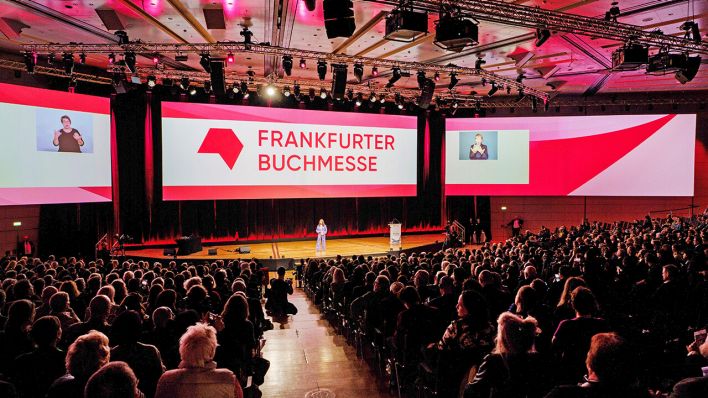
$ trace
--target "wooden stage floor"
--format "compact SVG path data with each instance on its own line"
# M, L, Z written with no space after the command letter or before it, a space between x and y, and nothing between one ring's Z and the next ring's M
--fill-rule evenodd
M279 241L260 243L251 243L202 246L204 250L185 256L177 256L177 260L230 259L242 258L247 259L253 258L262 259L276 259L280 258L293 259L320 257L351 256L356 254L369 255L382 255L389 252L389 236L377 236L375 237L341 238L332 238L327 240L327 251L318 253L315 252L315 240ZM403 235L403 251L444 241L443 233ZM133 257L155 259L170 259L174 257L163 255L163 247L152 247L134 250L126 249L126 256ZM249 246L251 251L247 254L238 254L238 247ZM208 249L217 249L216 255L208 255Z

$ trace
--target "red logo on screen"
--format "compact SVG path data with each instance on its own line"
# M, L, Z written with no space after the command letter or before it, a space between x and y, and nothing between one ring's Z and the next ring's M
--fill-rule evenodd
M243 145L233 130L221 128L211 128L207 133L197 153L206 153L219 154L230 169L232 170L243 148Z

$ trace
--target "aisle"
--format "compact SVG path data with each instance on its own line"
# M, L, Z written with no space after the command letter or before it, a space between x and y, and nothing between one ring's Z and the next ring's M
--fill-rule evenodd
M326 320L322 319L317 307L313 305L300 288L289 298L298 309L298 314L289 318L287 322L282 324L275 322L275 329L264 333L267 341L262 353L271 363L271 367L261 388L264 397L280 397L345 398L364 397L369 398L390 397L367 364L357 358L355 349L346 343L345 339L336 333Z

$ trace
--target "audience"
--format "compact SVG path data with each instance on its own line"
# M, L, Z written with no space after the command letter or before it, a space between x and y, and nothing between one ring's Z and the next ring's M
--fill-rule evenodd
M110 350L108 337L104 334L97 331L93 330L86 334L78 337L70 346L67 352L65 363L66 369L66 374L53 382L48 391L47 398L73 398L82 396L87 382L93 373L109 362L110 356Z
M22 354L15 359L12 369L9 373L21 397L44 397L52 383L65 373L65 352L57 348L57 344L61 336L62 331L59 319L54 316L43 316L33 323L30 335L36 348L30 352Z
M129 365L124 362L116 361L118 362L112 362L103 366L92 375L87 382L84 391L84 398L140 398L144 397L138 387L138 379Z

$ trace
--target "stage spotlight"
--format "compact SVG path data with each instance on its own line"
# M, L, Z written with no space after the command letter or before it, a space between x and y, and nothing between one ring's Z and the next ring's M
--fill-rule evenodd
M361 83L363 78L364 68L362 64L358 62L354 64L353 72L356 79L357 79L358 83Z
M346 98L350 101L352 101L354 97L354 93L352 89L348 89L347 91Z
M379 99L379 101L382 105L383 104L386 102L386 95L384 94L382 94Z
M66 52L64 53L63 54L63 65L65 74L70 75L73 73L74 63L74 57L72 53Z
M155 87L156 83L156 77L153 75L149 75L147 78L147 86L151 88Z
M358 93L356 97L355 105L359 107L360 106L362 105L363 101L363 97L362 93Z
M86 54L83 52L79 54L80 62L82 64L86 64Z
M535 45L537 48L540 47L550 38L551 34L550 30L546 29L537 28L536 31L536 36Z
M698 23L694 21L685 21L679 28L685 31L684 38L687 39L692 39L695 43L701 44L702 40Z
M482 78L481 80L481 84L484 88L486 86L487 82L486 78Z
M325 88L321 88L320 93L320 98L322 99L326 99L327 97L327 92Z
M238 94L240 90L239 89L239 85L236 83L235 82L232 86L232 91L234 94Z
M159 63L160 58L156 55L154 57L153 55L152 61L154 66L155 66L156 68Z
M404 103L402 99L402 97L400 93L396 93L395 96L395 103L400 111L401 110L404 108Z
M453 71L450 75L450 82L447 88L451 90L458 84L459 80L456 76L456 73L454 72Z
M544 112L548 112L550 107L550 102L548 100L544 100Z
M211 81L207 80L206 79L203 83L204 92L208 94L212 91L212 86Z
M293 92L295 99L299 101L301 96L301 89L300 85L296 83L293 88Z
M231 52L229 52L227 56L227 63L229 64L233 64L235 61L235 57L233 53Z
M509 85L506 86L506 91L507 95L510 95L512 90L512 87Z
M200 60L199 62L202 67L207 73L211 73L211 63L210 56L208 53L204 53L200 55Z
M327 65L326 61L320 59L317 63L317 72L320 80L325 80L326 75L327 71Z
M196 86L193 86L193 85L189 87L189 94L193 96L196 95L197 91L197 90Z
M376 95L372 92L369 97L369 100L373 103L377 101Z
M285 86L283 90L283 94L285 97L289 97L291 94L291 92L289 86Z
M33 52L26 52L23 54L24 60L24 61L27 73L33 74L36 63L37 58L37 54Z
M119 42L117 43L120 45L129 44L129 38L127 32L120 30L119 30L114 33L118 38Z
M268 97L272 97L275 95L276 91L275 87L269 84L270 85L267 85L265 90L266 94Z
M374 77L378 77L379 74L378 69L375 65L373 68L372 66L372 74Z
M49 54L47 58L47 62L49 65L53 65L55 58L55 53L53 52L49 53Z
M247 44L246 48L248 49L248 45L252 43L252 39L253 33L249 30L247 26L244 26L241 32L240 31L240 35L244 37L244 44Z
M391 88L401 77L401 71L399 67L394 67L392 70L392 77L391 77L386 85L387 88Z
M519 89L518 94L516 100L518 102L522 100L525 96L525 94L523 90L521 89Z
M457 99L453 99L450 106L452 107L450 108L457 109L459 107L459 103Z
M282 57L282 66L284 71L287 76L291 76L293 64L292 56L288 55L286 55Z
M134 52L130 51L126 51L124 54L124 62L126 66L131 73L135 73L136 71L136 56Z
M426 79L425 71L418 71L417 74L417 82L420 89L423 89Z
M532 112L536 113L537 111L537 101L536 97L532 97L531 100L531 106Z
M300 61L299 65L301 69L306 69L307 65L306 67L306 61L303 57Z
M434 76L434 80L437 82L440 80L440 76L439 72L435 72Z
M185 77L182 77L180 83L180 88L185 91L188 90L190 83L190 82L189 78Z
M483 58L479 57L475 62L475 69L480 70L482 69L482 65L486 63L486 62Z
M522 83L523 79L525 79L525 75L523 73L519 73L521 74L518 74L516 80L518 83Z
M476 101L475 104L475 111L478 115L481 111L481 103L480 101Z
M487 95L490 97L494 95L498 90L499 88L496 83L492 81L491 84L491 88L488 93Z
M248 85L245 81L241 81L240 85L240 89L243 94L247 97L248 95Z
M116 58L114 53L110 53L108 56L108 61L109 65L111 65L115 63Z
M605 13L605 18L604 16L605 21L617 22L617 17L619 16L620 12L617 1L613 1L611 4L611 8Z

